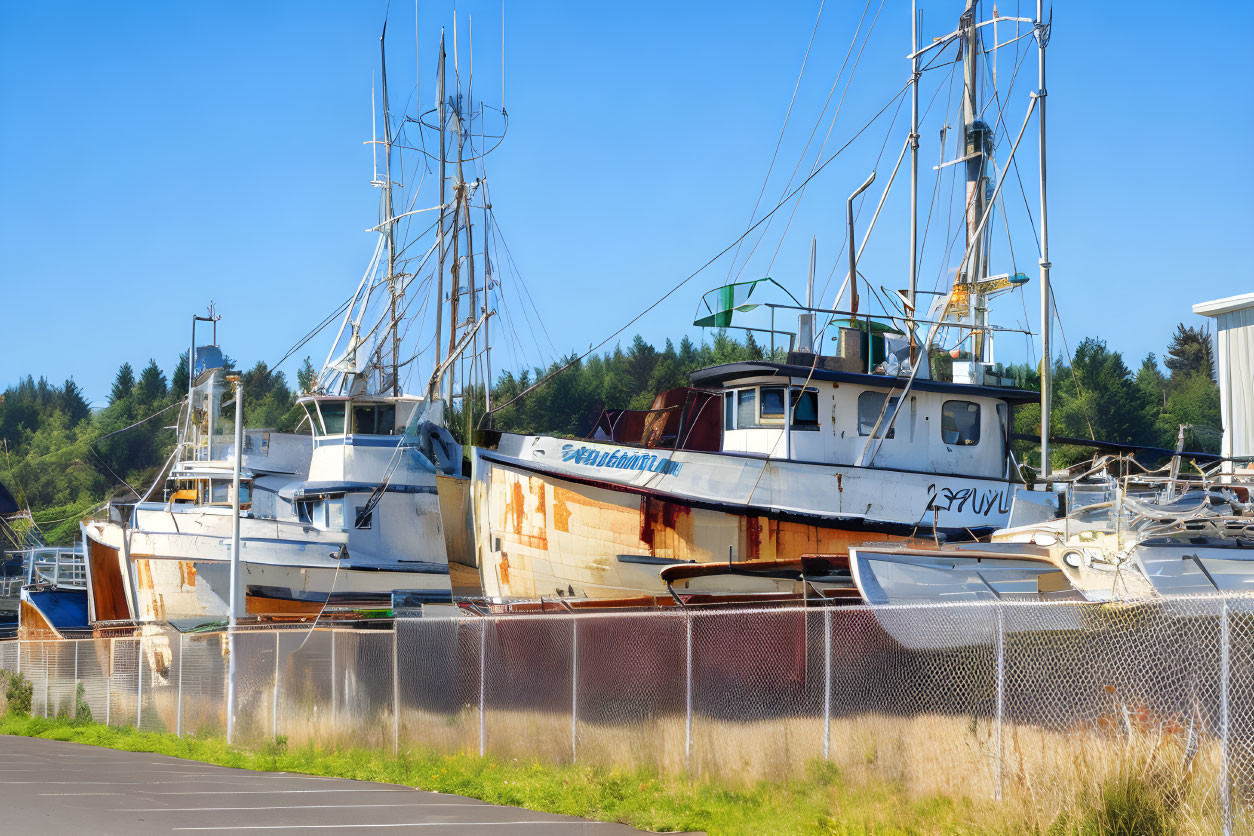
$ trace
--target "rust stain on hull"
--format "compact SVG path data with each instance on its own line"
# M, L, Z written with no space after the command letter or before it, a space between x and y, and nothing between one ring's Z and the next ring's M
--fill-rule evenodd
M493 470L487 489L496 499L490 504L490 542L484 552L487 562L485 577L497 581L501 595L518 598L557 594L606 599L666 593L655 566L624 560L623 556L644 555L696 563L725 563L731 550L735 560L796 560L807 554L847 555L849 546L868 541L900 541L902 536L781 520L757 514L696 508L678 500L651 495L637 495L569 481L551 475L523 474L499 468ZM546 512L553 515L546 528Z

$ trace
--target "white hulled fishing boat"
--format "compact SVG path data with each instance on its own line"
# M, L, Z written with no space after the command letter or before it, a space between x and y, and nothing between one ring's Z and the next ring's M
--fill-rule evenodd
M813 263L804 305L761 303L760 280L724 286L706 297L709 314L694 324L728 328L743 311L770 309L770 338L789 334L787 358L721 365L692 373L689 388L660 393L648 412L607 414L588 439L487 432L485 445L473 452L474 506L479 560L485 593L496 599L660 599L691 594L790 596L818 591L853 590L847 557L851 547L868 540L979 540L1006 526L1050 519L1059 511L1056 494L1026 485L1011 449L1015 408L1039 401L1041 393L1013 388L992 361L992 340L1004 330L988 323L988 298L1026 283L1022 273L992 274L991 221L1004 180L994 177L993 146L998 126L983 122L977 68L988 48L981 35L999 25L1016 29L1013 40L1035 36L1041 55L1041 94L1048 26L1042 19L1007 17L978 22L971 0L954 31L923 46L915 35L912 62L914 102L912 125L897 165L909 149L913 178L917 182L919 61L940 62L945 49L958 53L964 81L960 131L951 161L965 171L965 250L951 288L930 305L917 305L917 196L912 189L910 271L896 307L871 316L859 310L859 274L852 202L874 181L874 173L848 200L849 272L832 310L813 305ZM1023 128L1039 106L1042 206L1044 202L1044 98L1034 95ZM800 311L796 335L776 328L776 310ZM1042 234L1041 283L1048 294L1048 235ZM1016 140L1000 171L1014 158ZM850 306L840 309L846 286Z
M444 95L444 38L440 40L438 105L420 117L395 120L389 110L384 59L383 104L383 164L372 184L382 190L378 239L371 262L344 310L341 326L311 387L296 401L304 410L308 436L242 430L234 425L238 403L247 397L216 346L198 349L172 463L140 502L83 525L93 622L200 624L227 618L236 512L238 506L239 587L249 616L309 616L330 607L389 608L399 592L407 604L449 602L454 586L463 581L478 591L471 564L462 449L447 426L456 370L485 364L491 275L486 257L476 278L471 231L471 200L484 181L465 182L461 154L477 112L459 95ZM420 191L414 186L406 212L394 212L392 150L408 125L440 132L439 203L429 209L413 209ZM427 285L434 287L436 332L432 374L417 393L406 392L404 380L423 350L403 342L414 323L421 323ZM425 211L438 212L438 226L428 246L399 242L398 221ZM457 136L456 174L446 175L446 138ZM447 349L440 331L446 305L450 310ZM446 267L454 279L450 293L444 291ZM452 179L453 196L446 200L446 179ZM242 450L229 440L236 432Z

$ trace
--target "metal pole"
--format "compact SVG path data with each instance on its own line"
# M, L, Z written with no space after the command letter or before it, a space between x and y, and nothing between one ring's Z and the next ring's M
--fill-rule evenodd
M855 245L853 201L873 183L876 175L874 170L866 181L853 193L849 197L847 201L847 220L848 236L847 245L849 252L851 300L851 313L856 316L858 309L857 276L856 266L857 260L857 254ZM868 329L868 349L870 345L870 335Z
M80 640L73 641L74 651L74 682L72 706L72 718L77 719L79 676L78 651Z
M486 694L486 629L487 623L486 619L481 619L480 664L479 707L479 753L482 758L486 752L485 698Z
M138 729L142 727L142 703L143 663L144 659L143 646L143 638L137 640L137 712L135 728Z
M912 347L914 336L913 320L915 311L918 253L917 235L918 205L919 94L920 74L918 60L918 19L917 2L912 0L912 43L911 48L912 60L912 99L910 145L911 151L911 178L910 201L911 210L910 231L910 257L908 295L909 307L907 321Z
M336 674L335 653L336 641L336 633L334 629L329 630L331 647L330 656L330 678L332 705L332 716L333 722L338 711L338 682Z
M49 694L50 688L49 683L50 675L47 642L41 642L41 653L44 663L44 716L46 719L49 715L48 710Z
M823 611L824 639L824 716L823 755L825 761L830 759L830 728L831 706L832 670L831 621L831 607L825 607Z
M1231 836L1233 827L1233 819L1231 807L1230 752L1229 740L1230 734L1230 624L1228 599L1225 595L1222 602L1220 633L1220 722L1221 758L1222 762L1220 791L1222 824L1224 836Z
M693 684L692 661L692 616L685 612L685 677L686 687L685 691L686 705L685 732L685 755L687 768L691 771L692 725Z
M232 541L230 573L228 640L227 725L227 744L232 744L235 718L236 692L237 623L242 603L241 597L238 593L241 540L240 535L240 479L242 459L244 412L243 407L243 387L241 377L233 374L226 379L233 384L235 392L235 445L232 476Z
M439 58L438 82L437 86L440 127L439 151L440 155L439 212L437 291L435 302L435 351L434 368L439 369L442 361L442 316L446 251L445 236L446 172L446 113L445 74L446 56L444 34L442 29ZM440 387L438 379L433 390L438 394ZM445 406L451 410L451 402Z
M997 772L996 800L1000 801L1002 797L1002 786L1004 767L1003 736L1005 689L1005 651L1004 628L1004 610L998 605L996 634L997 640L996 656L997 672L997 717L996 724Z
M276 629L275 634L275 643L274 652L275 656L274 669L274 677L272 707L272 738L277 744L278 732L279 681L280 675L280 633Z
M106 725L111 725L111 690L114 653L114 645L115 639L108 639L108 667L106 675Z
M178 635L178 649L179 647L178 660L177 695L176 700L176 736L181 737L182 723L182 710L183 660L184 651L183 642L183 635L180 631Z
M393 702L394 728L394 754L399 754L400 703L398 651L399 637L399 621L395 621L392 633L393 637L392 658Z
M571 662L572 670L571 744L572 750L572 762L577 762L577 716L578 694L578 634L577 630L578 622L577 617L572 615L572 658Z
M1046 143L1046 72L1045 51L1049 38L1049 29L1043 20L1043 0L1037 0L1036 35L1038 46L1038 90L1034 93L1039 109L1038 123L1039 131L1039 169L1041 252L1040 260L1042 365L1041 374L1041 455L1042 477L1047 480L1051 471L1049 437L1052 398L1051 359L1052 295L1050 281L1050 267L1048 240Z

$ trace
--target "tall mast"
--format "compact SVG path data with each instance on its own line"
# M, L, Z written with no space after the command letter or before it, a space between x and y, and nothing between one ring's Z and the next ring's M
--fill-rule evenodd
M910 229L910 255L907 320L911 346L914 346L914 331L913 322L915 314L918 257L917 242L918 201L919 99L919 83L920 79L918 49L918 21L917 2L912 0L911 54L912 70L912 100L910 141L911 155L911 176L910 199L911 212ZM912 352L911 363L916 362Z
M1042 476L1047 478L1050 472L1050 456L1049 437L1052 391L1050 342L1052 321L1050 275L1051 264L1049 259L1046 175L1046 105L1047 95L1045 78L1046 72L1045 51L1049 38L1049 29L1043 21L1043 0L1038 0L1035 27L1038 46L1038 88L1037 93L1039 140L1039 168L1041 255L1040 259L1042 363L1041 378L1041 452Z
M395 271L396 252L393 213L392 180L390 171L391 147L390 115L387 90L385 45L386 27L385 22L380 41L382 72L382 100L384 115L385 177L384 192L384 219L387 243L387 276L390 298L391 347L392 361L392 387L394 396L399 396L399 330L397 320L397 279Z
M437 89L439 116L439 165L440 169L439 184L439 204L438 256L435 331L435 368L439 368L442 361L442 336L445 260L446 247L445 240L446 169L446 99L445 88L446 58L444 30L442 28L439 55ZM435 390L439 392L439 382L437 381Z
M977 93L979 37L976 18L977 0L967 0L967 6L961 17L964 78L963 112L964 128L964 150L966 181L966 223L967 245L966 274L955 278L969 287L968 306L972 343L972 358L975 363L983 362L983 335L974 330L985 304L982 294L974 293L976 283L983 279L986 270L984 236L980 225L986 210L987 178L986 172L987 156L991 152L992 136L988 126L979 119L980 110Z

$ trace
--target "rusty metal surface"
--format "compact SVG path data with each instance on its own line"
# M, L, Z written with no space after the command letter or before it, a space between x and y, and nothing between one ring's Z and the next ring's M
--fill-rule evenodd
M670 597L659 570L668 562L714 564L800 560L803 556L821 554L847 557L849 546L868 541L902 541L901 537L700 508L669 499L588 485L550 475L493 466L476 490L476 512L482 522L480 552L485 594L501 599L588 598L597 600ZM738 594L800 593L791 588L748 585L744 579L731 579L723 589L702 586L692 592Z

